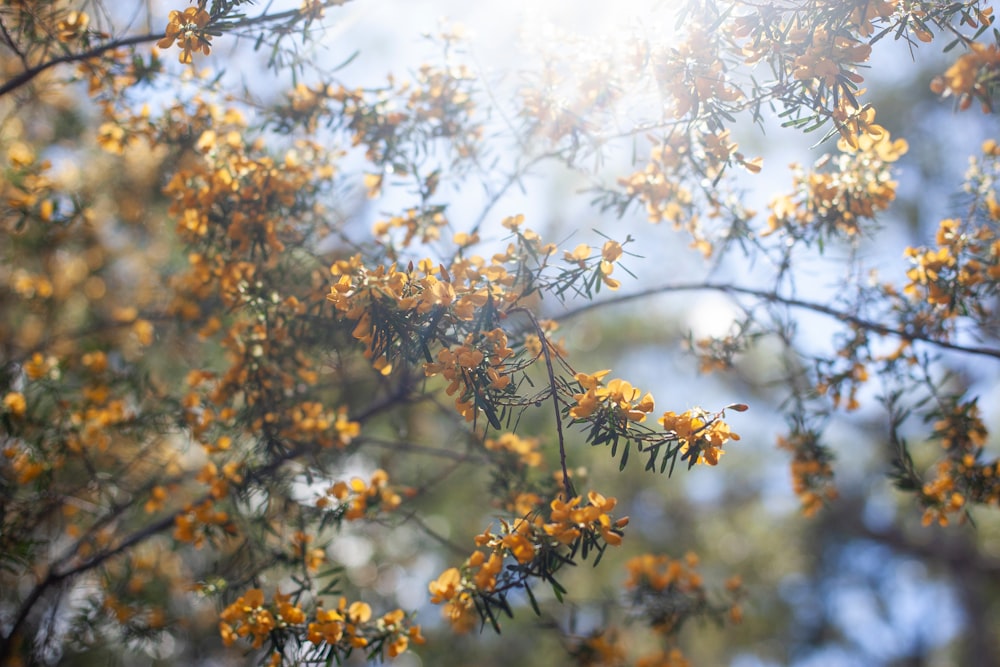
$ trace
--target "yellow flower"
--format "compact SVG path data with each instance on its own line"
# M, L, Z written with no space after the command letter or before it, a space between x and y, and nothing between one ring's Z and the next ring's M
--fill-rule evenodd
M953 65L943 74L932 81L930 87L932 92L944 96L955 95L958 99L959 109L964 110L971 106L972 98L978 98L982 102L984 111L991 110L990 86L1000 62L1000 50L995 44L987 45L979 43L970 43L968 52L959 57Z
M585 390L595 388L600 385L602 379L610 373L610 369L605 369L592 374L576 373L573 378L576 379Z
M600 533L606 542L613 546L620 545L622 541L620 531L628 522L628 518L622 518L612 522L609 512L617 505L616 498L607 498L594 491L589 491L587 498L589 504L581 507L582 497L578 496L567 502L560 497L553 500L550 504L551 511L549 523L543 525L543 531L560 543L569 545L578 539L583 531Z
M141 345L148 346L152 344L154 340L154 327L149 321L140 319L135 321L132 327L132 331Z
M430 601L435 604L451 600L460 592L461 586L461 574L457 568L452 567L443 572L438 579L430 583L428 588L432 596Z
M372 612L370 605L364 602L356 601L349 606L347 614L348 616L348 620L353 623L365 623L371 618Z
M33 380L38 380L50 373L56 365L58 361L53 357L44 357L41 353L35 352L29 360L24 363L24 370L27 376Z
M144 508L147 513L153 513L161 510L168 495L167 489L159 485L152 488L150 495L150 499L145 503Z
M311 19L309 20L319 19L324 16L323 0L303 0L299 12Z
M89 22L89 17L85 12L75 11L71 11L66 17L57 24L57 38L63 42L69 42L82 36L86 29Z
M381 194L383 182L383 174L365 173L363 179L364 186L366 190L368 199L377 199Z
M156 44L160 48L167 49L176 41L182 50L179 59L183 64L192 63L192 53L200 51L206 55L210 54L210 45L211 35L204 30L212 18L205 10L198 7L189 7L182 11L175 10L170 12L167 26L165 30L165 36Z
M482 591L492 591L496 586L496 577L502 569L503 565L503 557L495 552L490 555L489 559L484 562L479 564L479 572L473 577L477 588ZM482 555L482 552L475 553Z
M26 411L26 401L24 395L19 392L9 392L4 396L3 401L4 408L10 412L14 417L20 417L24 415Z
M520 563L525 564L531 561L535 555L535 547L527 538L519 534L513 533L502 538L502 543Z
M585 265L585 261L590 257L591 251L589 246L585 244L579 244L571 253L568 251L564 252L564 259L568 262L577 262L583 269Z
M524 214L519 214L517 215L508 217L503 220L501 224L506 228L512 231L516 231L519 227L524 221Z
M616 241L610 240L602 246L602 257L605 262L615 262L622 256L623 252L621 244Z
M308 624L307 631L307 640L312 643L318 645L324 642L331 644L335 644L342 638L344 629L343 618L342 614L335 610L325 610L321 608L317 610L316 618L316 622Z
M722 448L727 441L741 439L738 435L731 432L728 424L719 419L713 419L701 409L696 408L678 415L671 411L665 412L659 421L666 431L673 432L673 436L681 445L681 452L685 454L694 449L695 462L716 466L724 452Z
M614 263L622 256L623 252L621 244L616 241L610 240L603 245L601 253L601 259L599 267L602 282L612 290L617 290L620 286L620 282L610 277L613 271Z
M586 393L573 395L578 403L570 409L569 415L575 419L584 419L594 413L603 401L603 397L599 396L595 389L589 389Z
M296 605L291 602L291 594L282 595L279 590L275 592L275 604L278 609L278 616L286 623L292 625L299 625L304 623L306 618L305 613Z

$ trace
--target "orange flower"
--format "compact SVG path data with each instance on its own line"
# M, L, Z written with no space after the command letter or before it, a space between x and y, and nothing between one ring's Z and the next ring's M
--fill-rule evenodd
M79 38L84 34L89 23L89 17L85 12L75 11L71 11L66 17L57 24L57 38L62 42L69 42Z
M24 395L19 392L8 392L3 399L3 407L16 417L20 417L25 414L27 407L26 401Z
M158 48L168 49L176 40L182 51L179 57L180 62L187 64L192 62L192 53L200 51L206 55L210 54L210 45L211 35L204 30L212 18L204 9L197 7L189 7L182 11L174 10L170 12L168 24L165 30L165 35L157 44Z
M448 569L440 575L438 579L428 585L429 591L432 595L431 602L436 604L453 599L458 594L461 589L461 574L457 568L452 567Z

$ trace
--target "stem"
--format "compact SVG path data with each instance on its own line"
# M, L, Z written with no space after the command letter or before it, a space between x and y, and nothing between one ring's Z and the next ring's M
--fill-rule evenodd
M545 358L546 368L554 410L559 448L561 470L563 478L563 485L567 502L576 495L568 472L565 442L559 401L554 369L552 364L551 355L548 339L532 312L522 307L518 307L509 312L524 312L532 323L539 338L542 346L542 351Z

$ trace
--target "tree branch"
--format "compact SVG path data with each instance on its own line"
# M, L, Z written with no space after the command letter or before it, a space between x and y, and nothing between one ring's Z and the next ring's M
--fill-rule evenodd
M157 41L165 37L165 32L133 36L112 41L82 52L63 55L41 63L25 70L11 79L0 87L0 97L9 93L27 84L46 70L61 64L85 61L121 47Z
M988 347L965 345L938 339L925 334L904 331L848 313L822 303L784 296L774 291L744 287L730 283L699 282L701 283L678 283L665 285L600 301L590 302L555 317L558 320L570 319L599 308L628 302L666 293L692 291L710 291L751 296L767 301L822 314L882 335L891 336L910 342L917 341L941 348L968 354L990 357L1000 359L1000 349Z
M84 61L101 55L107 52L123 47L158 41L166 36L164 32L159 32L116 39L82 52L59 56L30 67L0 86L0 97L9 93L27 84L43 72L61 64ZM256 17L248 18L228 24L225 28L232 29L244 28L291 18L298 16L307 18L298 8L272 14L262 14Z

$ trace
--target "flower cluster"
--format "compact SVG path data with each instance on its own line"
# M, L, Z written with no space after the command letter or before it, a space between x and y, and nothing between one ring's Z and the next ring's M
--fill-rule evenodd
M963 514L970 503L1000 506L1000 461L984 461L984 449L988 434L975 401L966 401L943 407L933 425L934 436L940 443L945 452L945 457L935 467L934 476L920 488L921 499L926 509L923 516L923 524L928 525L935 522L947 526L953 515Z
M599 534L606 543L617 547L622 541L621 530L627 523L627 517L613 522L609 514L617 504L616 498L607 498L591 490L587 497L588 504L581 506L582 497L578 496L566 501L557 497L550 505L551 509L550 520L542 526L544 532L561 544L568 545L575 543L585 533Z
M315 401L304 401L293 408L290 413L288 422L280 433L290 442L306 442L313 443L323 448L337 447L341 448L345 447L360 434L360 424L350 419L345 408L333 410Z
M808 44L803 51L792 60L793 77L798 80L818 80L828 87L835 87L844 79L856 84L862 82L863 78L854 70L858 64L868 61L871 53L871 47L857 39L841 34L835 34L825 30L820 30L806 36L803 29L798 34L792 33L786 38L792 43L803 43Z
M944 97L955 96L958 109L965 110L971 106L973 100L977 100L981 103L984 114L993 111L993 99L1000 76L1000 48L995 44L986 45L976 42L968 44L969 51L958 58L943 74L932 81L930 87L933 92ZM992 12L991 6L986 12Z
M704 25L697 23L691 26L683 41L652 53L650 65L657 84L672 102L672 114L674 118L680 119L690 115L695 117L706 110L705 105L717 107L740 100L744 95L729 79L725 61L718 57L718 33L710 30Z
M389 483L388 473L380 469L373 473L368 483L358 477L352 478L349 482L339 481L328 488L325 494L317 500L316 505L320 508L328 508L331 504L336 503L334 509L347 520L358 520L375 511L390 511L397 508L402 502L401 496Z
M505 391L512 381L506 361L515 353L507 346L508 340L503 329L497 328L490 331L467 335L464 344L449 348L442 348L437 355L437 362L425 363L424 370L426 377L440 375L450 382L445 390L448 395L456 395L456 409L468 421L473 421L480 408L484 408L494 428L500 428L492 403L482 399L486 393L494 394Z
M997 202L997 183L1000 176L1000 145L993 139L983 142L981 149L982 155L971 159L965 175L964 192L972 199L965 215L940 220L932 244L906 248L904 252L909 267L906 274L907 281L900 290L890 286L883 287L891 296L907 327L921 334L947 339L962 325L986 326L995 316L996 310L989 295L995 294L1000 276L1000 206Z
M669 640L677 634L688 620L698 617L709 617L720 621L725 618L734 623L741 622L743 615L740 600L743 596L742 581L737 575L731 578L724 584L728 601L724 603L714 603L710 601L702 576L697 570L699 559L696 554L690 552L681 559L673 559L666 555L644 554L630 559L626 565L628 577L624 585L632 608L632 614L649 625L654 632Z
M170 213L178 219L178 233L196 245L230 243L242 256L252 251L268 254L281 252L295 237L292 224L305 210L304 197L319 190L333 172L328 156L317 143L302 141L279 157L268 155L260 143L248 143L242 136L248 121L234 108L222 109L200 100L191 118L179 123L177 128L167 128L165 132L199 132L194 147L201 159L190 160L171 177L163 192L171 199ZM286 211L288 219L276 219L269 214L277 209Z
M565 592L554 578L555 571L564 563L571 563L578 551L584 559L593 548L602 553L607 545L616 546L621 544L624 527L628 524L628 518L613 519L611 513L618 501L591 490L586 499L576 496L567 501L561 496L551 501L547 522L539 512L511 521L501 521L499 534L488 530L476 537L476 544L481 550L474 551L461 568L450 567L429 585L432 603L445 605L442 612L456 632L465 632L472 628L478 616L484 622L488 620L498 629L494 609L507 609L507 594L513 590L524 589L530 594L530 578L550 583L559 592Z
M205 56L210 54L212 34L206 29L211 21L211 15L201 7L189 7L182 11L174 10L170 12L164 36L157 44L158 48L165 49L171 47L176 41L181 50L179 57L180 62L188 64L192 62L192 53L202 52Z
M691 147L686 138L681 139L675 138L670 141L652 146L648 163L643 169L625 177L621 177L618 182L627 196L637 198L644 205L649 221L655 223L666 221L678 228L692 219L690 209L694 198L692 192L682 183L679 175L688 163Z
M697 463L703 463L716 466L724 452L722 448L730 440L739 440L740 436L732 432L728 424L721 419L719 415L712 414L700 408L694 408L685 411L679 415L672 411L665 412L658 421L680 445L681 460L688 460L690 465ZM745 406L730 406L734 409L745 408Z
M627 381L616 378L605 384L603 380L611 371L603 370L592 374L576 373L574 377L577 383L584 391L571 394L574 402L566 409L566 414L577 424L589 429L586 439L591 445L610 445L612 456L617 456L622 442L620 468L624 469L627 464L631 447L635 445L638 451L647 457L646 470L672 471L678 457L688 462L690 468L697 463L717 464L723 453L723 447L728 441L740 439L723 419L725 409L717 413L710 413L700 408L692 408L680 414L670 411L664 413L658 421L663 426L663 432L645 426L646 417L654 410L654 399L648 392L644 395ZM742 412L748 408L742 404L734 404L725 408Z
M473 329L483 311L492 311L495 320L497 309L517 303L521 295L513 286L515 277L503 266L508 260L507 255L495 256L489 265L480 257L460 258L447 268L428 259L404 268L392 265L368 269L358 256L339 261L330 268L336 279L327 298L344 318L356 321L352 336L365 345L365 356L372 360L373 366L385 374L390 373L397 355L409 361L422 357L431 362L430 349L442 344L446 332ZM483 333L489 341L487 346L496 350L483 350L484 360L490 360L482 370L491 383L504 383L497 368L502 365L505 342L501 341L502 331L496 330ZM431 365L432 374L442 372L446 366L456 369L454 353L440 361L441 367ZM469 332L464 346L478 346L480 337ZM456 378L462 374L455 369Z
M779 231L794 238L810 240L827 235L855 236L862 228L862 224L887 208L896 196L896 182L891 179L890 166L909 150L906 141L901 139L892 140L888 131L872 122L875 113L870 110L863 116L857 135L841 127L847 136L838 140L839 156L826 155L817 162L814 169L807 172L798 165L793 165L795 194L778 196L770 202L771 212L765 236Z
M420 242L424 244L440 239L441 230L447 227L448 221L444 213L444 206L430 206L423 209L412 208L399 215L392 216L387 220L380 220L374 223L372 230L373 235L385 244L398 248L405 248L410 246L414 240L419 238ZM392 242L389 234L396 229L404 230L403 239Z
M580 667L625 667L627 657L625 647L621 639L613 629L599 629L592 632L587 636L578 641L569 651L574 664Z
M221 499L228 495L230 486L242 482L243 478L239 472L240 464L235 461L230 461L224 464L221 469L213 461L209 461L202 468L195 480L210 487L210 495L216 499Z
M227 646L232 645L238 638L252 636L253 648L260 648L278 623L278 619L300 624L305 618L298 608L287 608L283 611L288 611L290 618L286 618L280 611L277 616L270 610L265 608L265 601L263 593L260 589L250 589L220 613L220 635ZM279 593L278 601L287 604L287 600L282 599Z
M602 247L599 264L594 275L599 278L602 283L612 290L617 290L620 286L620 281L610 277L614 268L614 263L620 259L623 253L622 245L618 241L608 240ZM567 250L564 254L565 261L576 264L581 271L587 271L589 262L593 259L591 247L586 244L580 244L571 252Z
M331 115L349 131L351 145L365 147L365 156L377 169L368 176L369 196L378 197L387 174L403 177L416 174L418 165L413 162L419 154L433 153L426 149L433 144L449 149L459 162L477 155L482 137L482 129L475 114L476 108L473 93L476 81L467 67L460 65L436 66L422 63L417 69L416 81L397 82L390 78L391 90L327 89L327 96L339 105ZM435 188L429 187L424 191L429 194ZM443 35L446 42L452 38L448 35Z
M741 331L737 334L733 334L719 337L706 337L689 343L698 360L699 372L706 373L717 371L723 371L733 368L734 358L740 353L746 351L748 343L746 333Z
M984 317L989 311L978 296L983 292L992 290L1000 278L1000 236L996 219L989 218L984 222L949 218L940 221L935 238L936 247L908 247L904 253L911 265L906 275L908 280L902 292L915 303L928 305L938 318L949 319L963 314ZM988 213L995 209L999 217L1000 210L992 193L993 183L988 183L990 193L985 197L984 207Z
M484 446L487 450L506 453L516 459L518 465L533 468L539 467L543 461L543 457L539 449L539 439L534 437L523 438L511 432L506 432L495 439L487 438L484 442Z
M174 518L175 527L174 536L177 541L191 543L197 550L204 546L206 537L216 534L216 530L220 528L229 533L233 530L229 514L221 510L216 510L213 500L206 500L196 505L187 504Z
M303 631L306 639L319 655L333 651L341 659L355 649L363 649L392 658L406 651L411 643L420 644L425 643L419 626L410 624L405 612L398 609L389 612L380 617L375 617L369 604L358 601L349 604L346 598L341 597L336 608L326 610L319 601L312 617L289 595L276 591L272 601L267 601L262 590L255 588L247 591L220 613L219 629L223 642L228 646L243 638L249 638L254 648L260 648L275 635Z
M431 595L430 601L434 604L446 603L442 610L442 614L449 622L454 631L462 633L469 631L474 625L476 618L475 612L474 589L467 580L464 584L462 572L457 568L452 567L447 569L434 581L429 584L428 588Z
M79 11L70 11L66 16L57 23L57 38L62 42L69 43L82 38L86 32L90 19L89 15L85 12Z
M584 391L573 395L576 404L569 409L569 414L573 419L582 420L590 418L596 413L600 413L624 427L630 422L642 423L654 408L654 399L648 391L643 395L641 390L633 386L627 381L617 378L611 380L605 385L602 379L609 374L611 370L602 370L592 374L576 373L573 377Z
M824 504L837 498L837 490L833 482L832 453L819 442L819 434L813 431L798 429L786 436L778 436L777 447L790 452L794 455L790 464L793 490L800 500L802 511L805 516L814 516Z

